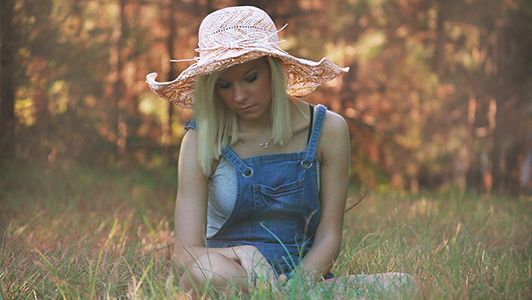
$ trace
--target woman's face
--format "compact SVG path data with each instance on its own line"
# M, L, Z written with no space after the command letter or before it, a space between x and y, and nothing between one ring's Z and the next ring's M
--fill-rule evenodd
M241 120L258 121L266 120L270 118L271 89L271 73L269 64L266 58L260 58L248 62L230 67L220 75L215 88L216 92L229 109L238 115Z

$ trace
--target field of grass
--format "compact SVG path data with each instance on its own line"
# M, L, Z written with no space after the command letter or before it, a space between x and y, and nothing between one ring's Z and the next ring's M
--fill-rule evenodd
M0 256L0 299L178 299L186 296L176 287L179 275L172 269L171 255L172 232L176 174L174 170L142 170L137 168L107 169L90 168L67 164L53 168L17 163L0 170L0 223L2 230ZM343 250L333 271L338 275L349 273L374 273L398 271L413 275L419 281L423 299L532 299L532 198L483 197L455 192L422 195L384 194L372 192L356 207L346 214ZM322 299L328 297L328 292L302 288L280 294L266 289L253 291L250 299Z

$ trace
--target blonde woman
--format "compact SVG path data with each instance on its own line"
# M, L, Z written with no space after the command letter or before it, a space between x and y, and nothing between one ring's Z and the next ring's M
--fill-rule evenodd
M349 68L340 68L324 57L319 63L294 57L279 48L278 31L270 17L262 10L247 5L222 9L209 14L200 25L197 61L171 82L156 82L154 73L147 75L147 82L156 94L183 107L194 109L195 119L187 124L179 158L177 203L175 213L175 264L184 273L179 286L186 290L201 290L206 284L219 290L236 287L244 292L261 284L285 285L294 275L303 276L307 281L331 284L342 281L342 287L355 289L379 283L384 287L410 278L404 274L354 275L337 280L330 271L339 254L342 241L343 220L348 184L349 148L349 133L344 118L320 105L313 106L295 97L308 94L321 84L347 72Z

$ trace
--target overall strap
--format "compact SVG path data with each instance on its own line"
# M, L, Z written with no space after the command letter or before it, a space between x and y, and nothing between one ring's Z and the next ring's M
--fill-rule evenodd
M327 110L325 106L321 105L316 106L317 113L315 116L313 124L311 124L312 128L312 134L309 142L307 147L306 154L304 159L301 163L303 167L307 169L311 167L316 154L319 138L321 133Z
M229 147L225 147L222 151L222 155L232 163L234 167L240 171L245 177L249 177L253 175L253 169L246 165L234 151Z
M222 152L223 156L231 162L245 177L249 177L253 174L253 170L245 164L243 162L233 150L229 147L225 147ZM189 120L185 125L185 130L187 130L192 129L197 130L197 124L195 120Z
M185 127L185 131L191 129L197 130L197 125L195 120L190 120L186 122Z

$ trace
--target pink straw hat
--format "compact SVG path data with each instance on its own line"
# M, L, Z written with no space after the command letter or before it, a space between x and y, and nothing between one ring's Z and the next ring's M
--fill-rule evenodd
M167 82L156 82L157 73L151 73L146 76L146 81L155 94L185 108L193 108L194 82L196 76L205 75L265 56L277 58L282 64L286 76L287 94L295 96L303 96L313 91L320 85L348 71L350 68L340 68L327 58L323 58L318 62L310 61L292 56L279 47L278 32L274 23L266 12L255 7L247 6L237 6L218 10L205 17L199 29L198 57L194 58L196 62L183 71L175 80Z

